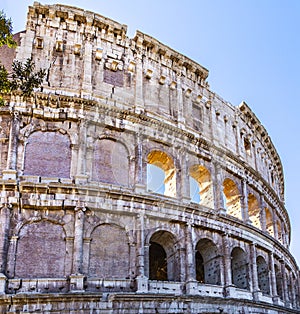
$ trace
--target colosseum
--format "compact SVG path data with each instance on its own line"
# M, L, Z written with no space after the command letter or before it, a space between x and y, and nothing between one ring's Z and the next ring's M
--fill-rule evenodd
M32 57L37 67L46 69L47 74L41 88L28 98L18 92L3 95L5 103L0 109L1 230L0 245L1 270L0 283L0 313L133 313L270 314L300 313L300 271L290 251L290 220L284 204L284 181L281 161L266 130L245 102L235 107L210 90L207 82L208 70L192 60L138 30L133 39L127 36L127 26L95 13L64 5L43 5L36 2L29 8L26 30L18 34L18 46L15 51L2 47L1 61L9 66L14 58L21 61Z

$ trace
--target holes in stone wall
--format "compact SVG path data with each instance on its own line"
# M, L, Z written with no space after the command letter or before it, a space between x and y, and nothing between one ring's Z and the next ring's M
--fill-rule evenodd
M258 256L256 260L257 266L258 284L259 288L262 292L264 294L269 295L270 293L270 288L269 271L268 266L265 260L262 256Z

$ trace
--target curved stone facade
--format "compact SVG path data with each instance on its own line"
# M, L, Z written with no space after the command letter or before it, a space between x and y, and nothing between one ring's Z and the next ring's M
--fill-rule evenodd
M290 221L284 205L284 185L281 161L265 129L245 102L235 108L211 91L207 82L208 70L148 35L138 32L132 40L126 36L126 26L94 13L67 6L34 4L29 10L26 31L21 34L21 42L16 54L17 59L22 60L32 57L38 68L47 68L47 75L41 91L26 99L19 94L4 95L6 105L0 109L1 231L0 245L1 261L1 311L9 313L23 312L30 313L248 313L300 313L299 268L289 251L290 235Z

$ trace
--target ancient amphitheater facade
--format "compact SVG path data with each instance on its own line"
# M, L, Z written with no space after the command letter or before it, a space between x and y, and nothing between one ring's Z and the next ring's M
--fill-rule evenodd
M0 284L0 308L2 313L247 313L279 314L300 312L299 268L289 250L290 236L290 222L284 203L284 185L281 161L266 130L245 102L235 107L211 91L207 82L208 70L151 37L138 31L132 40L126 36L126 26L94 13L68 6L35 4L29 8L26 30L20 34L20 44L15 53L16 58L23 61L32 57L38 68L45 68L47 73L42 90L25 99L21 94L4 95L5 105L0 108L1 231L0 244L1 271ZM5 63L13 56L6 53Z

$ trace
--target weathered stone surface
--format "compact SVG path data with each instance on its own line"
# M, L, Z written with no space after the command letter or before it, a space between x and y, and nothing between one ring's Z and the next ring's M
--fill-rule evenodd
M290 223L284 204L284 185L281 161L265 129L244 101L236 108L211 91L207 82L208 70L153 38L138 31L133 39L126 37L126 26L94 13L63 5L42 5L36 2L29 10L26 32L21 33L16 58L23 61L31 56L38 67L46 68L48 74L41 91L36 91L33 97L24 99L21 94L4 95L6 105L0 109L0 160L1 182L0 248L1 270L0 311L10 313L241 313L255 314L300 313L299 268L289 251Z

